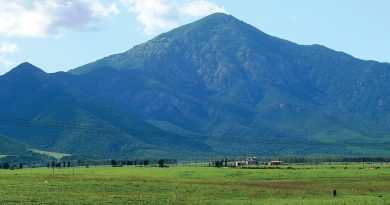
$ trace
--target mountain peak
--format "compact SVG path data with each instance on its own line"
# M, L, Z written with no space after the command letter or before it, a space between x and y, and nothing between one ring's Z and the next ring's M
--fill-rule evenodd
M34 65L28 62L24 62L20 64L16 67L23 66L34 66Z
M29 73L45 73L44 71L28 62L24 62L20 64L7 73L7 74L16 73L14 74Z
M237 19L233 16L225 13L220 12L214 13L207 16L202 19L215 19L224 20L228 20Z
M208 29L212 29L212 28L216 29L227 28L231 28L233 24L234 25L243 25L241 24L249 25L231 15L223 13L214 13L210 15L209 15L194 22L180 27L176 30L180 30L182 29L187 30L191 30L197 28L202 29L200 30Z
M229 26L235 25L244 24L248 25L235 17L231 15L223 13L215 13L213 14L209 15L197 21L196 21L192 24L188 24L189 25L193 25L193 24L201 26L202 27L214 27L214 28L218 27L222 27L226 26L231 27Z
M229 41L234 41L236 45L240 44L242 40L249 42L250 45L258 44L267 41L274 41L276 38L271 39L271 36L263 32L257 28L231 15L223 13L214 13L212 14L192 23L188 24L182 26L160 35L148 42L163 41L166 39L170 40L175 39L182 39L181 43L186 43L192 42L195 44L199 43L202 41L209 44L220 40Z

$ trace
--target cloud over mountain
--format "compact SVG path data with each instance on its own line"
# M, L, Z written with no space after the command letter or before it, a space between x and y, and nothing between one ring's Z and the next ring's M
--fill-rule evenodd
M205 0L200 0L184 1L186 2L175 0L171 1L163 0L150 0L146 1L142 0L121 0L122 4L126 7L129 12L136 14L138 22L142 25L142 29L145 33L149 35L153 35L160 31L165 31L171 29L189 21L193 17L200 17L208 15L212 13L219 12L226 12L224 8L217 5L209 1Z
M0 45L0 69L1 67L5 67L7 68L13 65L14 64L10 59L9 61L8 55L11 55L20 51L21 50L18 44L9 42L1 42Z
M43 37L50 33L56 33L60 30L65 29L76 29L85 30L96 29L96 23L102 18L117 14L119 12L116 3L104 4L98 0L63 0L59 1L53 0L18 0L12 1L4 0L0 0L0 35L8 37L25 37L32 38Z

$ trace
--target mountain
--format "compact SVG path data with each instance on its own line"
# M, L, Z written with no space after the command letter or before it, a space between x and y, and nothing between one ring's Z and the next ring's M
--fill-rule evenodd
M69 71L49 74L28 63L22 64L0 78L0 133L17 141L39 149L79 155L92 155L106 158L153 157L174 157L179 158L220 156L265 155L315 155L321 153L331 155L379 155L390 154L390 64L357 59L347 54L335 51L319 45L301 45L271 36L229 15L218 13L160 35L149 41L125 52L107 57Z
M144 121L118 111L109 105L101 102L51 75L28 63L23 63L0 78L0 105L0 133L36 148L44 150L83 155L89 155L103 157L129 157L142 154L147 156L151 156L156 154L164 156L180 150L186 153L199 152L205 152L209 151L209 146L195 140L176 134L167 132Z
M48 163L55 159L51 157L46 155L37 153L30 150L31 146L27 145L26 145L8 137L1 135L0 136L0 166L4 164L3 163L7 162L8 163L12 166L19 166L20 162L24 165L37 166L37 165L42 166L46 166L47 162Z
M110 104L126 113L130 113L164 129L175 130L211 136L209 143L221 150L238 151L242 154L255 152L268 153L275 151L285 153L306 153L318 150L318 147L332 153L362 154L367 153L388 153L389 148L384 145L389 142L390 124L390 96L388 90L390 86L390 64L357 59L347 54L335 51L319 45L300 45L271 36L229 15L217 13L190 24L175 29L122 53L110 56L72 70L62 77L68 83ZM303 148L305 144L309 144L308 148Z
M4 136L0 135L0 156L16 155L19 156L24 155L28 155L32 153L26 149L29 147L9 138Z

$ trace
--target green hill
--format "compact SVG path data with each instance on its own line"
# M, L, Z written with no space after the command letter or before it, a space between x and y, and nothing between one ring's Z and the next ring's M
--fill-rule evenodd
M0 131L8 136L39 149L81 155L88 155L104 157L131 157L135 155L159 155L163 156L174 154L178 149L188 154L194 152L207 152L210 148L201 142L162 130L146 122L122 113L108 105L100 102L37 68L25 62L0 78L0 98L8 100L0 102L0 111L1 115Z
M0 155L5 156L15 156L30 155L31 153L31 152L27 150L28 146L22 144L16 141L1 135L0 136Z

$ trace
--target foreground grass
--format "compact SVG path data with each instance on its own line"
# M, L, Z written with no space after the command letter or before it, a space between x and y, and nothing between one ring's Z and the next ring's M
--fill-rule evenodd
M129 167L119 168L101 167L58 169L54 170L45 168L40 169L8 170L0 170L0 204L355 204L390 204L390 169L387 164L377 169L350 167L346 169L339 167L332 168L328 166L312 167L300 167L296 169L232 169L184 166L166 168L140 167ZM333 198L332 193L335 188L339 196Z

